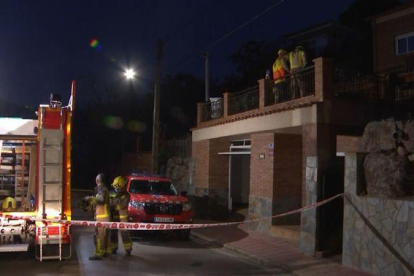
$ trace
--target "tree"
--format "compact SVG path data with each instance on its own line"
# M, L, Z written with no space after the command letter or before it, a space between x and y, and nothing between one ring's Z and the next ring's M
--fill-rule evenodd
M236 52L230 56L230 59L236 67L236 73L230 75L224 78L221 86L224 91L235 92L257 85L258 80L265 77L266 70L272 70L272 65L276 58L277 48L277 43L275 42L250 40L240 46Z

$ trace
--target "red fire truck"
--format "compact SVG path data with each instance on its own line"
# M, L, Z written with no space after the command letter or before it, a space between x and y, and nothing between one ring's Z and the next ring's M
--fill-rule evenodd
M63 106L59 95L52 94L50 104L39 106L37 113L38 120L33 120L14 118L0 118L0 252L7 252L26 251L34 247L35 256L41 261L49 259L57 259L62 260L71 256L71 244L70 225L52 222L46 220L71 220L71 138L72 118L75 96L75 84L73 80L71 95L68 106Z

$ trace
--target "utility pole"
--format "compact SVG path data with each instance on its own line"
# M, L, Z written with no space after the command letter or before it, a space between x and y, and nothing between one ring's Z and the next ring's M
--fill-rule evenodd
M205 58L205 102L209 102L209 54L210 53L206 52L203 57Z
M156 45L156 69L155 73L154 96L153 118L152 143L152 167L151 174L158 174L158 169L159 135L159 116L160 94L161 62L163 54L162 47L163 49L163 43L161 39L158 39Z

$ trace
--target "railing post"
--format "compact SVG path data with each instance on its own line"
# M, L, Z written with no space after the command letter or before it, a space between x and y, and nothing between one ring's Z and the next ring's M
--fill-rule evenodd
M319 99L319 101L332 100L334 92L333 89L333 60L328 58L319 57L313 60L314 64L315 76L315 97Z
M259 81L258 79L259 89L259 110L260 110L264 109L265 105L266 97L266 79L260 79Z
M200 127L201 122L203 121L202 118L203 113L202 111L204 103L197 103L197 127Z
M229 99L229 94L231 93L227 92L224 92L223 95L223 116L225 119L228 115L228 111Z

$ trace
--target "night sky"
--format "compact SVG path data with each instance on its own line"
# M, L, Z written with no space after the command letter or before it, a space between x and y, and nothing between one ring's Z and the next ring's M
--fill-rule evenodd
M48 102L49 93L61 93L66 102L68 98L71 79L79 79L79 88L86 79L95 79L100 86L114 85L122 89L126 85L122 75L123 68L131 66L137 70L139 75L136 85L141 87L144 94L151 89L154 77L155 50L156 38L167 40L164 46L163 75L179 73L191 73L202 78L204 71L204 61L200 54L210 45L240 25L279 1L272 0L253 1L241 0L218 1L214 0L134 0L103 1L91 0L50 1L40 0L0 0L0 100L2 99L26 105L35 105ZM210 72L212 79L220 79L234 70L228 58L242 43L252 39L259 40L275 40L282 35L335 18L351 4L352 0L333 1L329 0L284 0L281 4L219 43L210 49ZM80 104L87 99L86 90L78 89ZM99 42L96 48L90 47L90 40L95 38Z

